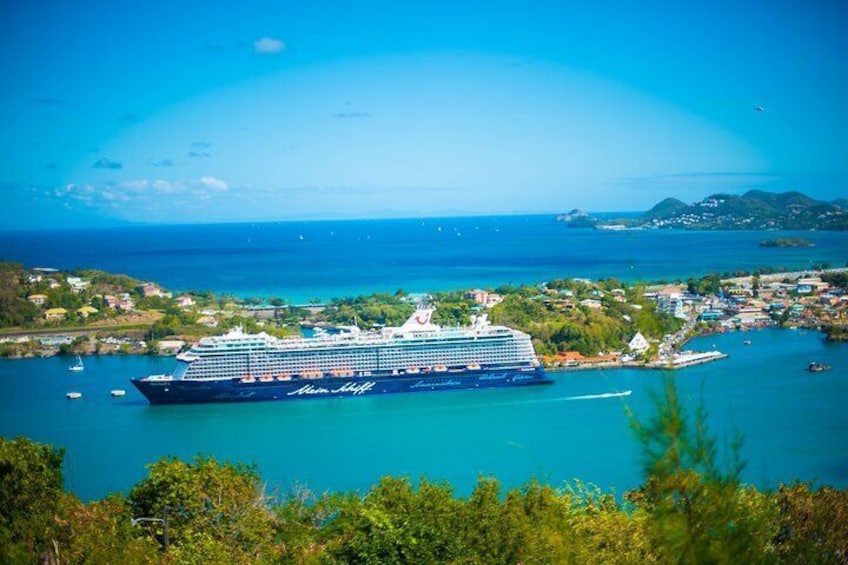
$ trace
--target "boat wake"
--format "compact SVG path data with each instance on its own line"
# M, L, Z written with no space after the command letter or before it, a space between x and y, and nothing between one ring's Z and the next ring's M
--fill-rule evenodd
M624 397L630 396L632 394L632 390L627 390L620 392L614 392L598 394L567 397L566 400L587 400L602 399Z
M403 407L404 411L418 413L444 411L466 410L476 408L500 407L539 404L556 403L579 400L592 400L625 397L632 395L632 390L626 390L621 392L612 392L596 394L575 396L548 398L540 398L511 401L491 402L478 402L430 406L419 408L415 408ZM394 401L399 395L387 395L383 397L376 398L387 399L392 396Z
M592 400L625 397L632 395L632 389L620 392L612 392L596 394L575 396L537 399L493 403L485 404L485 406L508 406L532 404L550 403L554 403L578 400Z

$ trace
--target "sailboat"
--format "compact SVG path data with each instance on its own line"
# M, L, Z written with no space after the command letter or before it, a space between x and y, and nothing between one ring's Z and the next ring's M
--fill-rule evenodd
M77 372L82 371L84 370L84 366L81 358L78 354L77 356L77 360L76 364L73 365L68 368L69 371Z

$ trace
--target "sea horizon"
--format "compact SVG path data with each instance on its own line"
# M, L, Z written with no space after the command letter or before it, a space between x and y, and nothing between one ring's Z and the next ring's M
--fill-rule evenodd
M848 232L636 230L619 232L568 227L551 215L512 215L394 219L167 225L0 232L1 260L16 261L28 267L50 267L62 270L95 269L152 281L174 291L205 290L242 297L279 298L298 303L384 292L433 292L539 283L558 278L614 278L627 282L679 280L716 273L769 268L801 270L824 264L844 266L848 247ZM765 237L794 237L814 239L815 248L763 248L758 242Z
M288 224L328 222L356 222L406 220L414 221L419 220L510 217L521 216L541 216L555 218L559 215L578 208L572 207L565 210L547 212L543 211L507 212L498 213L484 212L476 213L470 212L444 213L414 216L410 215L362 216L313 216L278 218L228 220L224 221L180 222L147 222L112 219L100 219L106 223L86 225L63 225L37 226L22 228L6 228L0 225L0 235L7 233L22 233L39 232L104 230L115 229L184 227L277 224L284 223ZM586 212L599 219L630 218L646 213L646 210L606 211L597 211L585 209Z

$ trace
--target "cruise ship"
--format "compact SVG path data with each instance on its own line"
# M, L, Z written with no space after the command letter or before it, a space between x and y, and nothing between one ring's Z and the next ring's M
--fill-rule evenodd
M365 331L352 326L336 336L322 332L312 337L276 338L265 333L249 334L237 328L224 335L203 338L176 358L176 366L172 374L152 375L131 380L134 385L152 404L167 404L347 397L392 393L487 388L546 384L552 382L538 362L529 335L520 331L489 323L485 314L473 318L470 327L442 328L432 322L433 308L418 308L402 326Z

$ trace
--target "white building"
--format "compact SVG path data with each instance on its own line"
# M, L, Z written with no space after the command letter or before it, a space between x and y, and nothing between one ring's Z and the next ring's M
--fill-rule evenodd
M649 344L645 337L638 331L629 343L629 348L632 353L640 354L644 352L649 348Z
M69 276L65 278L67 282L73 291L79 293L86 289L91 282L80 277Z

